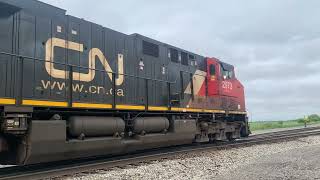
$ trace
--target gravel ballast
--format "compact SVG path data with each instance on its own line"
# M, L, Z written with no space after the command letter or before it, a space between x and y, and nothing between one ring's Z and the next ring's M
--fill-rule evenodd
M276 156L282 153L287 153L294 150L307 148L311 147L320 146L320 136L312 136L310 137L302 138L290 141L270 144L254 145L255 146L237 148L220 150L214 150L203 152L196 152L177 155L173 158L166 160L150 162L146 164L141 164L137 166L128 166L120 168L114 168L105 170L101 170L93 172L83 173L65 177L58 179L75 180L93 180L116 179L174 179L228 179L228 177L236 175L233 173L240 168L245 170L245 166L259 162L259 159L269 157Z

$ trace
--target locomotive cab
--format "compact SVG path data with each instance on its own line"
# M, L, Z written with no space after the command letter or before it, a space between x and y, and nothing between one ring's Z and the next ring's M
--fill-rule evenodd
M214 58L207 58L207 68L208 90L208 97L223 97L224 102L227 102L225 106L221 106L231 111L245 111L244 92L244 88L240 81L236 77L235 73L234 66L231 65Z
M237 111L246 111L245 104L244 86L241 83L237 78L235 72L235 68L231 65L221 61L215 58L207 58L207 92L209 102L209 106L214 106L223 108L227 114ZM239 115L231 117L227 115L224 119L231 120L242 121L243 123L240 129L240 134L242 137L246 137L250 134L250 130L248 125L248 121L246 115Z

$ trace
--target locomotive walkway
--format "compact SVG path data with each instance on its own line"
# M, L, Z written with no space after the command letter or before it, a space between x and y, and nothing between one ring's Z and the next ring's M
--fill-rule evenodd
M100 169L106 169L114 167L122 167L122 166L138 164L142 162L148 162L161 159L166 159L178 154L183 153L209 150L216 149L234 148L244 146L249 146L259 144L273 143L290 139L294 139L309 136L320 135L320 127L311 127L309 128L297 129L275 132L261 134L252 136L232 142L227 142L215 144L192 145L172 147L140 152L122 156L94 158L83 159L74 161L67 161L56 163L52 163L19 167L11 167L0 169L0 180L5 179L38 179L68 175L76 173L85 172Z

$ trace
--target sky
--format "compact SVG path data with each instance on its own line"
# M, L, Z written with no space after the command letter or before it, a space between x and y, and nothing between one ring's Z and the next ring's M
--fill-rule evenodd
M67 14L82 18L127 34L138 33L163 42L209 57L214 57L234 65L238 79L242 82L245 87L247 109L252 120L284 120L302 117L309 114L320 113L320 23L320 1L316 0L303 1L299 0L227 0L223 1L217 0L164 0L160 1L142 0L129 0L125 1L113 0L41 0L66 10Z

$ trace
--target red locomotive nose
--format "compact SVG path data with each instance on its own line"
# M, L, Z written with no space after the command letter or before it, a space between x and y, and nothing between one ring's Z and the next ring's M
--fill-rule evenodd
M232 65L222 62L219 60L215 58L207 58L207 63L208 95L211 97L220 98L224 98L225 103L235 103L235 106L229 110L234 110L245 111L244 87L236 77L235 73L235 69Z

